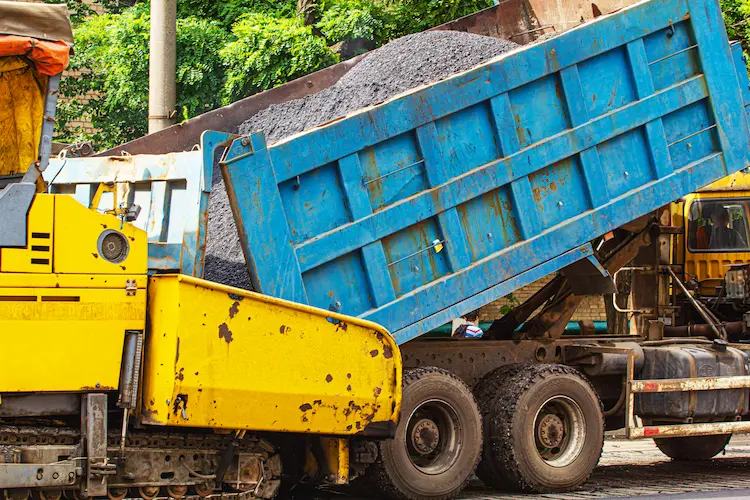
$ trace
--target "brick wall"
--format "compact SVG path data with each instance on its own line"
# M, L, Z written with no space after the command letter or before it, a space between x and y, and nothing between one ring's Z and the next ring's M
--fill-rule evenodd
M593 296L586 296L576 311L572 319L574 321L584 320L601 321L606 321L606 315L603 296L591 295ZM491 321L497 319L502 316L501 309L504 305L512 305L508 298L502 298L480 309L480 321ZM550 275L520 289L513 294L514 298L522 303L534 294L554 277Z

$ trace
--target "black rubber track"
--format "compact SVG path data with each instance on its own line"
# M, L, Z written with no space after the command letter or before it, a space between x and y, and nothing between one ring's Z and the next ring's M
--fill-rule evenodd
M574 489L588 480L601 455L604 432L604 422L601 415L602 405L591 383L578 371L568 366L553 364L549 365L513 365L502 368L490 374L476 386L476 395L480 402L485 419L484 458L478 472L483 481L498 489L540 493L564 491ZM514 439L533 416L529 413L537 410L525 409L519 406L527 393L545 383L561 377L567 378L575 377L596 401L590 406L589 419L596 428L581 455L586 457L587 463L593 464L586 470L576 470L582 477L563 486L551 486L538 480L521 463L523 456L531 451L519 448ZM494 387L495 398L493 403L490 394Z
M723 451L731 438L731 434L725 435L696 436L676 438L660 439L654 439L654 442L661 452L676 461L696 461L709 460Z
M468 485L481 458L481 420L478 417L479 436L476 444L478 452L467 468L469 470L464 481L448 494L427 496L414 494L400 487L389 472L389 467L384 458L389 441L382 441L378 443L379 450L378 457L375 463L369 466L360 484L360 491L364 487L375 488L375 493L371 490L369 494L375 498L390 498L402 500L446 500L454 498ZM465 387L467 396L465 404L473 409L479 417L479 409L469 387L458 377L449 371L435 367L423 367L403 371L403 387L404 399L406 401L408 389L427 377L442 376L452 384ZM408 408L402 408L402 420L399 425L407 425Z

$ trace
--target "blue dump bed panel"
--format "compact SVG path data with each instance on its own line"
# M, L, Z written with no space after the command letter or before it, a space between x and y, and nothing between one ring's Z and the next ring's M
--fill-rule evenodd
M747 93L747 77L740 57L730 49L718 4L712 0L664 0L644 2L578 27L539 44L527 46L453 78L427 86L268 147L260 133L233 144L225 163L245 231L244 245L256 287L264 293L368 319L386 326L401 343L591 254L589 241L719 178L748 166L748 129L742 97Z

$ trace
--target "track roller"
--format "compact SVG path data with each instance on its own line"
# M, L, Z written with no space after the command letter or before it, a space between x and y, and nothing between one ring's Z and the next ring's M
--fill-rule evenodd
M127 497L128 492L128 488L118 488L114 487L107 490L107 495L110 500L122 500Z
M214 490L213 484L207 483L203 483L194 486L195 491L198 496L205 498L212 494Z
M30 494L30 490L27 488L23 488L19 489L6 489L2 492L5 500L27 500Z
M160 489L158 486L144 486L138 488L138 493L141 498L145 500L153 500L158 496Z
M598 462L603 447L604 427L601 402L590 383L581 373L570 367L554 365L513 365L501 368L485 376L475 389L485 424L484 453L477 474L485 483L498 489L528 492L559 492L574 489L587 480Z
M40 491L39 492L39 500L61 500L63 492L61 489L45 489Z
M166 488L168 495L175 500L179 500L183 498L187 493L188 487L184 485L173 485Z
M482 423L478 408L470 389L457 377L448 371L434 367L425 367L405 371L403 379L403 396L400 421L394 439L380 442L378 460L367 469L364 479L377 488L386 496L399 499L440 500L456 497L471 479L481 455Z

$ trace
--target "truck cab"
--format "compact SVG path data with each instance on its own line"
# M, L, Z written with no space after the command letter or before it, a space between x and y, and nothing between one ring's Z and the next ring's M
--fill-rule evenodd
M747 309L747 271L750 267L750 172L746 169L730 175L684 197L672 205L672 224L680 229L673 248L672 263L682 267L685 282L691 285L697 297L715 311L723 321L732 322L741 321ZM694 318L694 308L687 307L680 310L680 323L701 322L699 318Z

